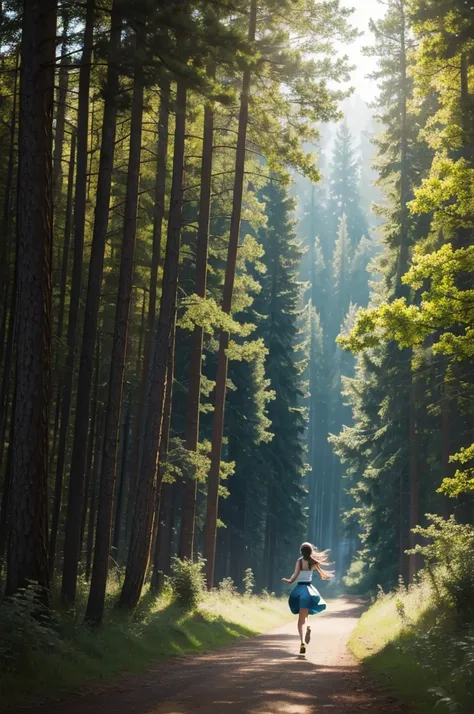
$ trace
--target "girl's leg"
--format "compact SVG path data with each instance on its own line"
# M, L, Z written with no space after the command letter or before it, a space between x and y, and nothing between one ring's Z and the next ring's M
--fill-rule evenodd
M300 641L303 645L304 642L303 631L306 620L309 614L309 608L301 608L299 611L298 625L298 630L300 637Z

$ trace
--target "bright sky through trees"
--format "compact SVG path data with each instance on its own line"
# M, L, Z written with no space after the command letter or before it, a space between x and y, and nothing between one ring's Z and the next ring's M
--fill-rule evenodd
M375 97L376 89L376 84L366 77L373 69L373 59L363 55L362 50L363 47L372 43L372 37L368 26L371 18L376 19L382 18L385 10L385 6L377 0L344 0L343 4L348 7L354 7L354 13L352 17L352 24L356 26L360 31L364 33L357 41L345 48L345 51L350 58L352 64L357 66L352 74L352 85L366 102L371 102Z

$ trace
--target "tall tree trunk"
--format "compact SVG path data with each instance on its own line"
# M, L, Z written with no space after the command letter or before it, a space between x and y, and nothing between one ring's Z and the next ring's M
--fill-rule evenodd
M86 206L87 163L88 147L89 100L95 5L94 0L87 0L83 50L79 80L77 138L77 166L74 208L74 256L70 299L67 341L67 350L62 397L60 430L57 465L57 478L62 484L65 462L68 432L72 398L75 354L79 319L83 264ZM71 479L69 489L65 530L64 553L61 594L63 601L71 603L75 602L82 513L82 500L76 489L76 485ZM84 451L85 440L82 445Z
M265 508L266 516L263 555L263 565L260 577L260 588L269 589L270 569L269 564L271 539L274 537L272 525L273 523L272 507L273 497L273 476L270 474L267 486L267 494Z
M30 0L24 3L21 53L17 233L18 237L17 272L17 287L18 293L16 379L12 442L10 518L8 522L8 563L6 592L9 596L34 581L45 588L49 586L47 552L47 483L48 405L50 374L51 314L52 200L52 125L54 94L54 70L57 4L55 0Z
M160 500L159 523L156 533L156 539L154 555L154 566L151 585L153 592L159 593L165 581L165 576L169 574L171 570L171 561L173 541L174 526L176 517L176 506L178 502L178 497L180 489L180 483L176 481L173 483L163 483L162 486Z
M57 341L59 346L62 339L67 278L72 216L72 205L75 165L76 135L74 130L71 136L71 146L68 179L67 199L62 262L59 296L59 311L57 327ZM53 574L54 570L59 522L61 506L63 473L63 469L56 470L55 488L51 524L51 529L49 543L49 561L50 573ZM54 457L59 426L62 395L62 385L60 381L57 389L52 446L52 459ZM56 373L59 374L59 347L56 354Z
M411 449L410 450L410 520L409 525L410 529L409 542L410 549L413 549L417 543L417 539L415 535L412 531L420 523L420 492L418 455L418 439L417 408L417 386L415 374L413 375L410 396L410 420L409 424ZM418 555L413 554L409 556L409 582L413 583L416 574L420 568L420 559Z
M106 414L103 457L101 473L95 548L90 593L85 617L91 622L100 622L103 616L109 561L114 493L117 462L118 436L121 413L130 308L133 280L134 257L138 204L138 196L141 150L144 93L143 66L139 63L135 70L131 117L129 161L128 167L118 297L115 320L108 399ZM142 46L142 38L137 36L137 52Z
M441 425L441 479L453 476L453 469L449 459L452 454L452 428L453 406L451 398L451 388L446 373L446 369L445 358L441 361L444 378L440 391ZM448 519L452 512L452 500L446 496L442 496L441 514Z
M312 183L311 190L311 227L309 253L310 257L311 298L309 320L310 351L309 368L309 386L310 390L309 401L308 436L308 449L310 461L310 469L308 479L308 499L309 503L308 514L307 537L309 541L314 543L316 539L316 521L318 510L317 496L318 478L318 470L317 463L321 456L317 453L316 404L316 386L314 376L314 368L315 356L313 326L313 312L315 308L316 268L315 245L316 238L315 215L315 187Z
M93 549L97 509L97 496L99 488L99 481L101 465L104 422L104 411L100 406L97 417L97 427L95 435L94 456L94 460L91 481L91 487L87 535L85 575L88 582L90 578L92 565Z
M160 446L158 484L156 498L155 527L154 532L153 555L153 566L151 582L151 589L153 593L158 593L163 583L162 560L170 540L164 528L160 527L162 523L161 518L164 515L162 511L162 504L166 508L171 510L172 506L169 499L170 491L164 490L163 477L163 472L168 454L170 437L172 404L174 365L174 339L169 360L166 388L165 407L163 420L162 437ZM162 502L162 495L164 499Z
M83 508L86 453L83 446L87 441L87 435L89 427L89 411L92 385L94 353L96 340L105 246L108 225L110 196L115 147L118 83L118 53L121 29L121 21L115 1L112 8L108 61L102 130L102 137L94 224L88 280L83 336L79 369L74 433L71 466L69 499L68 506L69 526L68 553L72 560L67 572L68 586L68 598L74 597L79 555L79 518ZM85 198L87 179L82 186ZM76 502L78 510L73 509Z
M151 355L151 348L156 316L157 284L161 253L162 232L164 213L166 182L166 170L168 150L170 90L170 84L168 80L164 80L161 84L161 91L158 122L157 158L154 199L154 212L152 254L149 300L144 355L136 419L133 448L131 477L127 510L126 539L128 543L133 515L137 483L137 478L140 468L140 448L142 441L142 431L145 406L146 389Z
M11 487L12 471L11 467L12 453L13 418L10 421L10 441L7 453L5 468L5 475L4 482L2 486L2 496L0 510L0 576L2 575L8 534L8 521L10 510ZM13 404L15 401L15 393L13 396Z
M87 441L89 426L89 413L93 375L94 353L96 344L106 240L109 222L109 212L115 149L119 86L119 73L118 56L120 44L122 21L116 0L114 0L112 9L104 103L101 144L94 222L88 278L82 345L79 368L76 407L76 413L71 464L70 487L73 491L74 497L81 507L84 497L84 485L86 462L84 445Z
M15 267L15 275L13 283L10 305L10 312L8 326L5 355L5 360L3 366L0 401L1 414L0 419L0 468L3 463L5 447L5 442L10 410L9 407L11 387L13 380L13 372L14 366L13 362L15 345L15 320L17 300L17 276ZM19 254L17 249L16 254Z
M69 78L67 66L70 60L67 54L68 45L69 15L68 9L64 8L62 12L62 19L61 58L58 74L57 105L54 150L53 170L54 174L53 187L53 195L56 206L62 190L63 172L62 163L66 116L66 108Z
M405 11L404 0L400 3L401 25L401 47L400 51L401 73L401 112L400 147L400 242L395 280L395 297L409 299L409 289L402 281L403 276L407 272L409 264L409 246L410 248L408 202L410 198L410 190L408 168L408 102L409 92L407 66ZM407 584L409 580L409 563L406 551L410 543L410 515L411 509L410 494L416 490L415 482L418 478L417 471L417 447L416 440L410 441L411 413L410 396L412 388L411 360L412 350L408 348L402 351L402 355L394 344L392 350L392 359L401 365L406 377L406 390L402 390L400 397L403 401L404 423L406 427L406 443L408 447L408 455L406 468L402 470L400 478L399 565L399 573Z
M128 454L129 439L131 415L130 398L127 401L125 421L124 421L122 445L122 457L119 482L115 508L115 515L113 531L112 550L114 551L116 559L118 560L118 554L121 537L121 532L123 505L124 487L126 478Z
M208 248L211 205L214 116L212 104L206 102L204 114L204 126L202 158L199 215L198 223L196 265L196 281L195 292L199 297L206 298ZM199 420L203 339L203 328L196 325L192 335L185 432L185 448L192 452L197 452L199 437ZM179 549L178 553L180 558L192 559L194 546L195 517L197 494L197 481L195 469L190 469L184 484L182 515ZM213 67L207 72L212 79L216 75Z
M207 585L210 590L213 586L214 576L220 468L223 434L228 358L229 332L221 331L219 345L215 393L215 404L212 429L211 464L208 481L207 509L206 513L204 555L206 562L206 573ZM243 75L236 156L233 200L227 261L223 294L222 309L227 313L231 312L241 218L245 165L246 142L249 107L249 96L251 76L250 69L246 68ZM257 15L257 0L251 0L248 38L251 43L255 40Z
M89 161L87 175L87 188L86 192L87 196L87 202L90 202L90 198L92 179L93 171L94 149L94 134L95 126L96 104L94 97L93 96L91 104L90 127L90 138Z
M13 316L13 311L8 317L8 304L14 304L14 298L9 299L10 284L12 271L10 265L13 239L11 228L12 200L12 193L15 158L15 139L17 119L18 83L20 53L18 49L16 57L12 112L9 130L10 136L8 161L3 200L3 211L1 227L0 258L0 296L2 312L0 330L0 368L3 364L4 374L8 368L7 361L9 353L9 331L7 331L7 321L10 330ZM4 404L5 394L2 390L2 397L0 403L0 421L3 422L6 418L6 412ZM3 360L4 347L8 348L4 365ZM5 335L7 333L7 343L5 346Z
M130 545L125 578L119 601L120 607L133 609L138 603L145 578L149 557L155 502L157 463L162 431L168 365L173 341L177 297L184 166L186 115L186 87L180 79L177 84L176 117L173 163L173 175L171 192L167 242L160 310L155 338L154 353L148 391L141 469L139 474Z
M89 489L93 488L92 479L92 466L94 458L94 452L96 440L95 436L96 434L98 403L100 368L100 338L97 342L95 350L95 370L94 383L91 407L91 422L87 445L86 476L85 483L83 512L81 528L81 543L80 547L82 552L88 512Z
M20 55L20 50L17 49L15 71L14 92L10 130L10 145L3 206L2 229L2 238L0 256L0 294L2 301L2 318L0 333L0 368L2 368L2 376L0 398L0 473L4 462L7 429L12 430L12 422L10 414L10 402L13 409L13 399L9 399L14 378L15 320L17 301L17 283L18 229L17 232L14 259L14 275L11 294L10 290L11 274L11 222L15 143L15 129L17 120L18 82ZM11 488L11 470L6 463L0 510L0 574L5 553L10 492Z

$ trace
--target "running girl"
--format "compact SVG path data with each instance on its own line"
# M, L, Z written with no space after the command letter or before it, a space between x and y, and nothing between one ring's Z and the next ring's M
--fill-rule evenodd
M326 609L326 604L318 591L312 584L312 573L316 569L323 580L330 580L334 575L333 571L324 570L323 566L328 566L328 551L317 552L313 545L307 542L300 545L301 557L296 561L295 570L291 578L282 578L282 581L290 584L297 580L297 584L290 594L289 599L289 606L292 613L298 615L298 630L300 637L300 654L306 654L306 644L309 644L311 637L311 629L308 625L304 638L303 633L308 615L314 615Z

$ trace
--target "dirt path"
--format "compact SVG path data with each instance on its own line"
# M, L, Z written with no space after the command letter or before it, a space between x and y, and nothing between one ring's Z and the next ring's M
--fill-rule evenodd
M186 714L192 712L198 714L310 714L324 712L335 714L355 714L363 710L375 714L408 714L407 709L369 683L346 649L346 644L361 612L361 606L349 600L340 599L332 602L327 612L312 618L313 638L305 660L297 657L298 643L294 622L265 635L241 642L212 654L184 658L153 667L144 675L126 679L107 688L35 709L33 714Z

